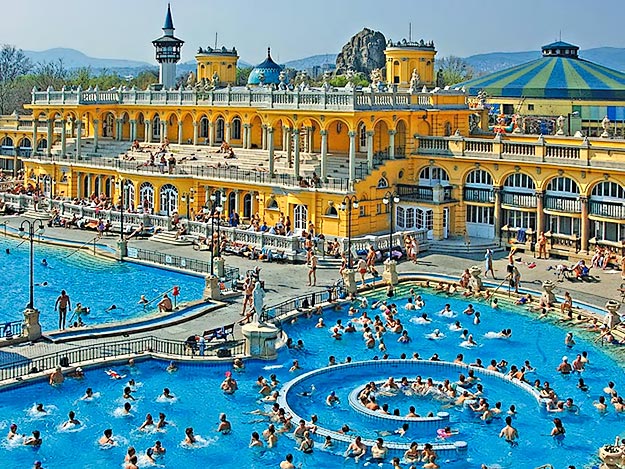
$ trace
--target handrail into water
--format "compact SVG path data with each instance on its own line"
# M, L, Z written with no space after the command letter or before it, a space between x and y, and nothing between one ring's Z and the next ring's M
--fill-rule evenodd
M494 296L502 285L507 281L510 279L512 274L507 274L505 278L503 280L497 287L493 292L491 296ZM509 284L508 292L508 296L510 296L511 292L510 291L510 286Z
M95 237L76 248L69 254L62 259L66 259L74 255L74 254L82 249L88 245L88 244L93 243L93 250L95 255L96 249L96 245L95 241L99 238Z

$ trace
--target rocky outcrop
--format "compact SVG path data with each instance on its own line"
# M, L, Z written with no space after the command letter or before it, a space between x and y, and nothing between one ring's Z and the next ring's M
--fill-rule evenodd
M386 45L386 40L384 35L380 32L365 28L352 37L347 44L343 47L336 60L336 74L344 74L347 70L351 69L357 72L362 72L368 77L372 70L385 67L385 57L384 52Z

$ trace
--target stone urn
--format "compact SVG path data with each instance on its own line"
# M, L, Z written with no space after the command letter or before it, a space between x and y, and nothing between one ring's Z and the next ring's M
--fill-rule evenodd
M554 287L555 289L555 284L551 280L547 280L542 283L543 291L541 297L541 301L550 305L552 305L557 302L555 295L553 292Z
M398 281L398 277L396 269L397 264L395 260L388 259L384 263L383 280L388 284L397 285Z
M481 276L482 271L480 267L475 265L469 268L469 272L471 276L469 280L469 286L472 290L472 291L476 293L481 291L483 287Z
M612 329L616 326L621 323L621 319L618 312L620 305L617 301L613 300L608 300L605 306L607 312L603 321L610 331Z

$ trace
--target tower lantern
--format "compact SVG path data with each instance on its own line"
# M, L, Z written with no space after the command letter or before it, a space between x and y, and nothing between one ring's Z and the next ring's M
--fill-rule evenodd
M180 56L181 48L184 42L174 36L174 29L170 6L168 3L167 12L163 29L163 36L153 41L152 42L156 50L156 61L160 64L159 81L165 89L170 89L175 86L176 76L176 64L180 61L181 55Z

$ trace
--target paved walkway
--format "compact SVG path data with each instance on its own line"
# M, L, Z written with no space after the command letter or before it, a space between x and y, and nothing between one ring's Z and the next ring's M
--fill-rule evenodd
M271 305L289 298L320 290L324 290L338 278L338 268L335 263L322 261L317 273L317 287L308 287L308 268L304 265L298 265L257 262L235 256L225 256L226 263L239 268L242 274L256 265L261 266L261 277L265 282L267 293L265 304ZM166 339L184 340L191 334L237 321L242 308L242 297L236 297L224 307L205 316L185 323L144 333L133 334L132 338L151 335ZM561 297L567 289L576 301L582 301L602 307L609 298L620 299L617 289L621 283L620 272L593 271L597 280L592 282L568 281L557 283L556 294ZM425 253L421 257L418 264L403 262L398 265L398 273L444 274L458 279L464 269L476 264L483 266L482 255L475 255L476 259L467 259L466 253L462 253L462 258L454 256L452 251L448 255ZM33 357L91 344L121 340L121 336L57 344L53 344L43 341L37 343L0 348L0 364L14 361L17 355L24 357ZM535 260L532 255L518 254L516 258L522 258L517 264L522 276L521 287L541 291L540 283L547 279L556 280L555 273L546 269L562 262L558 260ZM210 256L207 251L197 252L190 246L174 246L147 240L131 240L128 245L195 259L209 260ZM45 237L84 243L94 239L95 232L46 227ZM502 253L493 261L497 280L486 279L499 284L506 274L507 254ZM0 224L7 220L9 226L17 227L23 218L17 217L0 217ZM115 248L118 236L104 236L99 242ZM537 267L530 269L527 265L534 261ZM241 333L237 331L235 335L238 339Z

